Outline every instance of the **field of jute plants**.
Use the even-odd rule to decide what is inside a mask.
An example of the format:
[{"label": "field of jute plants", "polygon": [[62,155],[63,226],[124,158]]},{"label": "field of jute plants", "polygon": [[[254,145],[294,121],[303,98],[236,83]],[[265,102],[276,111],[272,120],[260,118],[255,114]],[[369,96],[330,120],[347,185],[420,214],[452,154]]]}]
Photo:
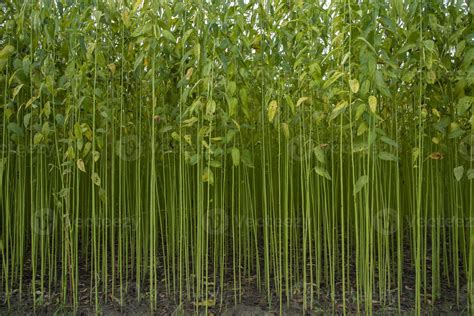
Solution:
[{"label": "field of jute plants", "polygon": [[87,307],[92,313],[108,311],[169,313],[228,313],[242,304],[266,314],[359,313],[363,314],[452,312],[474,313],[474,2],[457,0],[134,0],[3,0],[0,4],[0,311],[75,311]]}]

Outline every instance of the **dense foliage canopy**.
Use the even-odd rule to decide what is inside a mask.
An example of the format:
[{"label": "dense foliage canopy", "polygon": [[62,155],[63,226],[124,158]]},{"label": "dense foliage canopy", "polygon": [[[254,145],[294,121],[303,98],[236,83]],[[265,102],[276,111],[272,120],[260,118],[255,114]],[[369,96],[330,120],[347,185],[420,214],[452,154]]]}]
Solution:
[{"label": "dense foliage canopy", "polygon": [[[473,24],[474,4],[456,0],[239,1],[197,0],[173,1],[5,0],[0,5],[0,104],[2,149],[0,159],[0,230],[1,290],[8,293],[18,288],[31,294],[40,305],[47,291],[60,290],[64,302],[78,303],[79,266],[84,263],[90,273],[90,292],[98,309],[110,292],[122,301],[130,282],[137,282],[138,298],[145,295],[155,309],[160,287],[180,301],[195,301],[198,309],[218,304],[223,292],[232,291],[236,301],[240,300],[242,277],[256,275],[259,289],[268,294],[268,304],[273,304],[272,291],[278,294],[280,307],[291,299],[295,285],[302,284],[304,308],[310,309],[327,288],[335,306],[355,297],[357,310],[372,313],[373,297],[383,304],[395,288],[400,303],[407,264],[416,272],[416,309],[419,313],[428,293],[434,303],[441,294],[441,283],[447,281],[459,295],[466,285],[474,303],[474,132],[474,31]],[[223,286],[229,268],[231,272],[233,288]],[[33,277],[24,284],[25,271]]]}]

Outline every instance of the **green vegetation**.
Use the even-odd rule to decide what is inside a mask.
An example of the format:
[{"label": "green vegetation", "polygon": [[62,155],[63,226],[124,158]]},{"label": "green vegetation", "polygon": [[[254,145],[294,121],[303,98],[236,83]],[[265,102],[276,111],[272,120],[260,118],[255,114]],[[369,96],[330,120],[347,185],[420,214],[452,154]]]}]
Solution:
[{"label": "green vegetation", "polygon": [[[179,302],[194,302],[197,310],[223,303],[223,293],[232,293],[236,303],[242,298],[242,279],[255,276],[255,286],[267,296],[267,303],[282,310],[300,285],[305,309],[312,309],[320,297],[329,294],[334,307],[354,301],[359,312],[372,314],[375,297],[381,306],[396,292],[399,305],[405,290],[404,278],[408,270],[416,275],[414,308],[419,314],[429,299],[432,305],[440,298],[442,284],[450,287],[458,299],[467,285],[470,307],[474,306],[474,90],[474,2],[429,0],[317,1],[211,1],[197,0],[173,1],[6,0],[0,6],[0,104],[2,149],[0,159],[0,293],[29,292],[38,306],[49,291],[60,291],[63,304],[78,305],[80,268],[90,273],[90,299],[99,311],[102,303],[115,297],[122,305],[130,285],[135,282],[137,300],[148,300],[152,309],[157,309],[158,290],[163,288]],[[223,281],[231,274],[232,287]]]}]

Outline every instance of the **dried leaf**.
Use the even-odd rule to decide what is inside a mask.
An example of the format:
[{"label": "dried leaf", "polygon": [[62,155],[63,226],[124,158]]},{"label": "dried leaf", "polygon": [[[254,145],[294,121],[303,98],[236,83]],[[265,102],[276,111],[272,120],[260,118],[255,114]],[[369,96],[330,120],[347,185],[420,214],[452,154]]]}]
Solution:
[{"label": "dried leaf", "polygon": [[430,154],[429,158],[433,160],[440,160],[444,158],[444,153],[438,152],[434,152]]}]

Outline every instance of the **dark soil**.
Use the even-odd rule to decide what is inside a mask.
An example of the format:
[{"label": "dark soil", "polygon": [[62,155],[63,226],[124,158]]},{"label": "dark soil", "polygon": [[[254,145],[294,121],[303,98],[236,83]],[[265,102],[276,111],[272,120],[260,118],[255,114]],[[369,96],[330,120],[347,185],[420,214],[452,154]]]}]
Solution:
[{"label": "dark soil", "polygon": [[[221,304],[219,295],[216,303],[208,307],[208,314],[219,315],[245,315],[249,316],[270,315],[304,315],[343,314],[341,283],[337,283],[335,302],[331,302],[330,290],[321,285],[319,295],[315,292],[312,309],[303,312],[303,303],[302,284],[294,286],[292,290],[293,295],[289,303],[284,299],[281,312],[277,293],[272,293],[272,305],[268,306],[266,293],[257,289],[256,277],[243,277],[242,282],[242,298],[236,305],[234,301],[232,269],[226,275],[226,281]],[[35,310],[31,293],[31,274],[25,273],[22,295],[16,289],[10,296],[10,309],[7,305],[5,292],[0,289],[0,315],[42,315],[59,314],[96,315],[94,301],[90,292],[90,273],[83,268],[80,272],[79,296],[80,304],[78,308],[74,310],[71,306],[61,304],[59,290],[53,290],[43,296],[42,301],[38,303]],[[120,307],[120,299],[109,293],[100,293],[101,314],[106,315],[181,315],[206,314],[205,307],[196,308],[193,301],[178,305],[176,296],[168,296],[164,287],[158,289],[157,300],[157,309],[151,313],[149,302],[149,297],[146,289],[141,289],[141,300],[137,301],[137,290],[132,279],[127,285],[127,293],[123,294],[124,304]],[[415,274],[408,257],[406,261],[403,277],[403,286],[401,298],[400,311],[398,307],[398,291],[395,285],[383,303],[378,300],[378,287],[374,285],[373,310],[374,314],[382,315],[405,314],[414,314]],[[442,282],[441,296],[434,302],[430,294],[425,295],[422,308],[424,314],[468,314],[466,286],[461,286],[459,302],[457,302],[456,288],[446,282]],[[346,311],[350,314],[357,314],[355,287],[355,276],[352,272],[351,279],[351,288],[346,288]],[[427,271],[427,277],[430,278],[430,271]],[[431,289],[427,289],[426,293],[431,293]],[[460,284],[465,284],[463,279]],[[29,265],[26,261],[25,267]]]}]

